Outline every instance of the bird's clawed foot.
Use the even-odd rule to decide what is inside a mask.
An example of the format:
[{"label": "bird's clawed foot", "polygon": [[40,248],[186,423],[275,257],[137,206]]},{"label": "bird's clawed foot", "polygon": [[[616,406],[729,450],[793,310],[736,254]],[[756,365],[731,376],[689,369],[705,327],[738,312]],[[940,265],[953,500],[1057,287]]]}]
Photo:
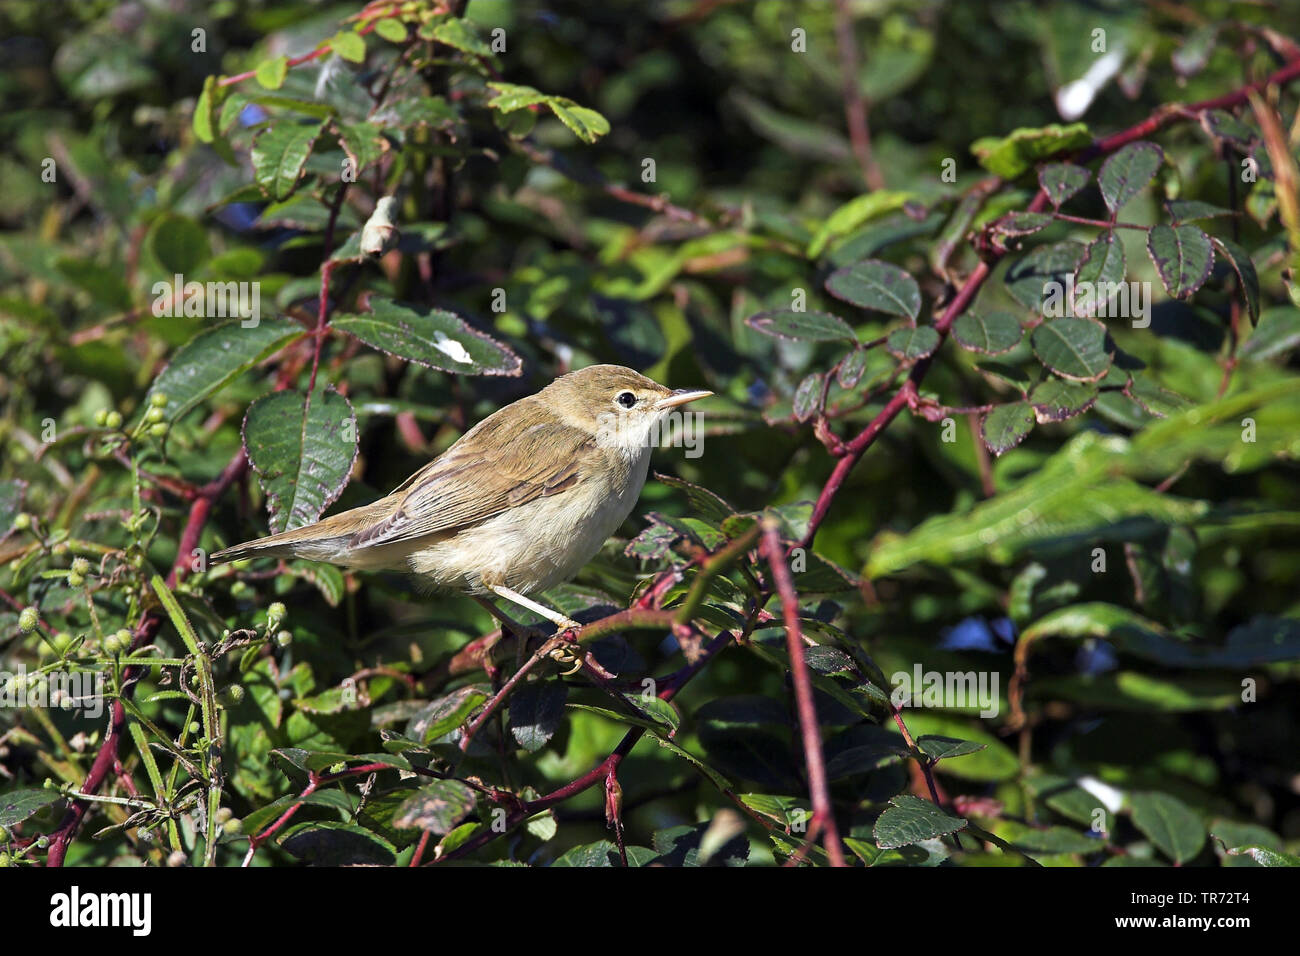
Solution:
[{"label": "bird's clawed foot", "polygon": [[561,671],[561,676],[570,676],[581,670],[586,658],[586,652],[577,639],[577,635],[581,628],[580,624],[566,618],[551,639],[553,646],[547,653],[548,658],[569,669]]}]

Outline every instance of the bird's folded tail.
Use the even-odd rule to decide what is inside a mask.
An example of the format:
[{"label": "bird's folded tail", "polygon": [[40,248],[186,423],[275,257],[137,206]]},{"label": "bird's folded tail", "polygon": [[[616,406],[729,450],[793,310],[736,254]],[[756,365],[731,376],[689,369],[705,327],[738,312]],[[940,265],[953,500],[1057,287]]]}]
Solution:
[{"label": "bird's folded tail", "polygon": [[381,501],[332,516],[313,524],[237,544],[212,554],[210,560],[217,563],[259,557],[297,557],[347,566],[368,567],[378,555],[362,555],[365,549],[355,547],[354,537],[357,531],[385,514],[391,507],[384,498]]}]

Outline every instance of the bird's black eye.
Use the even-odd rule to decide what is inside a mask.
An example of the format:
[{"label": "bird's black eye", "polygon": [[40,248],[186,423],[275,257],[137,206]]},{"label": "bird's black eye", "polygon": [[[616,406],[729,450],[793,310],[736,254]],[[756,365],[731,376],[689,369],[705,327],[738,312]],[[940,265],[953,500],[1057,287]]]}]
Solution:
[{"label": "bird's black eye", "polygon": [[637,400],[635,394],[629,391],[622,391],[616,397],[616,402],[625,409],[630,409],[635,405]]}]

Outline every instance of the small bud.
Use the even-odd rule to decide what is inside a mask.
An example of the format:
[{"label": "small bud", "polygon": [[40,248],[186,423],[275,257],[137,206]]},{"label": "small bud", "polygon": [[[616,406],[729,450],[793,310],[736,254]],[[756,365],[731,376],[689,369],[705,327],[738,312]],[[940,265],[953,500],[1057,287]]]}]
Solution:
[{"label": "small bud", "polygon": [[60,631],[54,634],[51,639],[51,643],[58,654],[62,655],[71,647],[73,640],[72,636],[65,632]]},{"label": "small bud", "polygon": [[16,530],[21,531],[29,529],[32,525],[32,518],[29,513],[20,513],[14,518],[13,527]]},{"label": "small bud", "polygon": [[197,734],[200,732],[201,728],[200,724],[196,721],[191,721],[188,727],[189,733],[193,734]]},{"label": "small bud", "polygon": [[19,628],[21,633],[28,634],[35,630],[39,622],[39,614],[35,607],[29,607],[22,608],[19,617]]},{"label": "small bud", "polygon": [[187,861],[187,856],[182,850],[175,850],[167,857],[166,865],[173,868],[186,866]]},{"label": "small bud", "polygon": [[107,421],[108,411],[107,409],[99,409],[94,413],[93,420],[94,424],[99,427],[104,427]]},{"label": "small bud", "polygon": [[222,825],[224,833],[229,836],[236,836],[243,832],[243,825],[241,819],[232,817],[224,822]]},{"label": "small bud", "polygon": [[160,407],[150,407],[145,415],[145,421],[151,424],[161,422],[165,419],[165,413]]},{"label": "small bud", "polygon": [[281,602],[277,601],[272,603],[268,609],[267,629],[270,631],[279,629],[287,613],[286,606]]},{"label": "small bud", "polygon": [[132,642],[132,635],[130,631],[126,629],[120,629],[105,638],[104,647],[106,652],[111,655],[116,656],[127,652]]},{"label": "small bud", "polygon": [[120,429],[123,423],[122,415],[118,411],[114,410],[107,413],[105,421],[106,426],[111,429]]},{"label": "small bud", "polygon": [[284,648],[288,647],[292,643],[293,637],[290,631],[282,630],[276,634],[274,639],[277,646]]},{"label": "small bud", "polygon": [[223,689],[220,695],[223,700],[229,703],[238,705],[244,699],[245,693],[244,688],[240,685],[236,684]]},{"label": "small bud", "polygon": [[150,404],[155,407],[161,408],[166,406],[168,404],[169,398],[166,394],[161,392],[159,393],[154,393],[150,398]]},{"label": "small bud", "polygon": [[73,560],[71,567],[72,572],[83,576],[89,573],[90,569],[90,564],[88,560],[82,557],[78,557]]},{"label": "small bud", "polygon": [[85,579],[84,575],[73,572],[69,572],[67,576],[67,582],[69,586],[75,588],[83,586],[85,582]]},{"label": "small bud", "polygon": [[160,422],[150,425],[149,432],[153,437],[161,437],[165,436],[168,430],[168,424]]}]

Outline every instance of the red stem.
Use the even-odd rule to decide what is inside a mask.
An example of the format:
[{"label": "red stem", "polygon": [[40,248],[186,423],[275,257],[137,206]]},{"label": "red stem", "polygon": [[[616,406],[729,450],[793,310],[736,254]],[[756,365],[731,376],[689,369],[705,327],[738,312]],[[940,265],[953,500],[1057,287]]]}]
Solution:
[{"label": "red stem", "polygon": [[813,810],[813,823],[809,843],[819,831],[825,833],[825,845],[832,866],[841,867],[846,865],[831,804],[820,731],[813,696],[812,684],[804,654],[804,640],[799,619],[799,603],[784,549],[780,540],[777,521],[768,518],[764,523],[762,549],[770,567],[777,591],[781,598],[790,663]]}]

